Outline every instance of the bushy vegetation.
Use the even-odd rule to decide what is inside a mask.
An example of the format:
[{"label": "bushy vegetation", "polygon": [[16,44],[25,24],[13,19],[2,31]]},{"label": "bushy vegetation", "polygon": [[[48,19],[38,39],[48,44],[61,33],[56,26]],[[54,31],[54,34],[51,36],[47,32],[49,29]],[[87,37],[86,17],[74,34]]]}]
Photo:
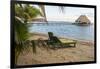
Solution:
[{"label": "bushy vegetation", "polygon": [[[14,31],[15,37],[15,42],[14,40],[15,44],[15,63],[17,63],[18,58],[21,53],[23,53],[24,50],[28,50],[29,46],[29,42],[27,42],[28,36],[29,38],[29,33],[28,29],[29,25],[28,27],[27,22],[31,21],[32,19],[37,17],[38,16],[42,16],[41,12],[40,11],[40,10],[33,6],[31,6],[28,4],[23,5],[21,4],[16,4],[15,7],[15,18],[14,27],[15,33]],[[33,48],[32,47],[34,53],[36,50],[36,48],[34,44],[35,43],[31,43],[34,45],[32,46]]]}]

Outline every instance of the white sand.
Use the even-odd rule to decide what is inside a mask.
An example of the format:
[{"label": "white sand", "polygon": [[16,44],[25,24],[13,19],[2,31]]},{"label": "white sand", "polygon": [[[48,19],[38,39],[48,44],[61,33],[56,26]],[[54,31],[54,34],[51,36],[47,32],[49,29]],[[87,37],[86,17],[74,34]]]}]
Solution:
[{"label": "white sand", "polygon": [[[82,42],[78,42],[76,46],[77,47],[66,48],[62,48],[54,50],[50,49],[46,50],[48,49],[41,47],[41,48],[37,46],[36,48],[37,52],[38,53],[34,54],[32,53],[32,49],[30,46],[30,50],[27,54],[24,50],[24,54],[19,56],[18,63],[16,64],[21,65],[27,65],[38,64],[42,64],[57,63],[72,62],[88,61],[94,61],[94,45],[89,43],[87,44],[88,43],[83,44],[85,43],[82,44]],[[29,38],[30,40],[35,39],[44,38],[42,39],[47,39],[47,36],[41,35],[34,35],[36,36],[31,36],[33,37]]]}]

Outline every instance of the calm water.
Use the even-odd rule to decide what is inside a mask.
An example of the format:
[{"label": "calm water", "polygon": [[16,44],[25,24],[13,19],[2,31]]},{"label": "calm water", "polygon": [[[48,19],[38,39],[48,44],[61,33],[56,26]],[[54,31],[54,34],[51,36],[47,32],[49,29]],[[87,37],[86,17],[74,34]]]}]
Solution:
[{"label": "calm water", "polygon": [[55,36],[65,37],[77,39],[84,40],[94,40],[94,27],[93,26],[95,25],[85,26],[80,26],[69,24],[62,23],[56,24],[58,23],[52,23],[54,24],[50,23],[49,24],[43,23],[45,24],[31,24],[31,27],[29,28],[30,32],[36,32],[43,33],[47,34],[47,32],[53,32]]}]

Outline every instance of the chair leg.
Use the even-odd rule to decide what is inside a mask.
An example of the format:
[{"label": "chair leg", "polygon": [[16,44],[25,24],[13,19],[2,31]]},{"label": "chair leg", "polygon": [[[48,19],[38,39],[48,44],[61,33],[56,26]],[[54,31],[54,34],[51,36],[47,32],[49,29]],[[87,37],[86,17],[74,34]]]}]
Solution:
[{"label": "chair leg", "polygon": [[74,43],[74,47],[76,47],[76,43]]}]

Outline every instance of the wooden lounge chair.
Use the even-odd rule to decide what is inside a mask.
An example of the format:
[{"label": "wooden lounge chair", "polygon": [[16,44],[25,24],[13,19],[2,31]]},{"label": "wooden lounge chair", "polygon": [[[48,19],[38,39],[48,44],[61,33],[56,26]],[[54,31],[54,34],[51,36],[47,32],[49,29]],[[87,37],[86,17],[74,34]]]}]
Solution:
[{"label": "wooden lounge chair", "polygon": [[73,40],[61,38],[59,39],[63,47],[75,47],[76,45],[76,40]]},{"label": "wooden lounge chair", "polygon": [[61,42],[59,40],[56,36],[54,36],[52,32],[48,32],[49,38],[47,42],[48,45],[51,45],[50,48],[58,48],[56,47],[61,46]]},{"label": "wooden lounge chair", "polygon": [[76,41],[75,40],[71,40],[62,38],[58,38],[55,36],[54,36],[52,32],[48,32],[49,38],[47,42],[47,44],[52,46],[52,48],[57,48],[70,47],[75,47],[76,45]]}]

